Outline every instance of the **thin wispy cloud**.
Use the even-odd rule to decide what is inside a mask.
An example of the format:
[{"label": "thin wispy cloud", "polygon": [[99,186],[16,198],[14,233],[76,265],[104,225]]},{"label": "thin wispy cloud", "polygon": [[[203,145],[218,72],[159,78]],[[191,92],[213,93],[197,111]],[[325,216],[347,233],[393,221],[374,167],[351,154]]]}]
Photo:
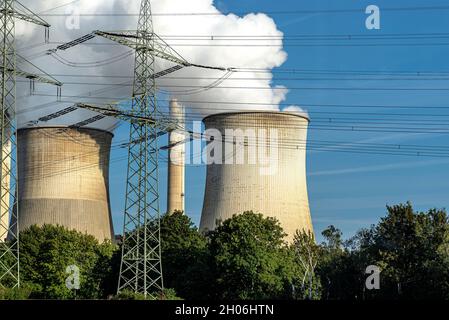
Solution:
[{"label": "thin wispy cloud", "polygon": [[424,167],[428,166],[444,164],[448,164],[449,160],[428,160],[426,161],[421,161],[401,163],[394,163],[382,165],[377,165],[360,167],[356,168],[348,168],[342,169],[328,170],[313,172],[309,173],[308,176],[324,176],[337,175],[358,173],[375,172],[401,169],[417,167]]}]

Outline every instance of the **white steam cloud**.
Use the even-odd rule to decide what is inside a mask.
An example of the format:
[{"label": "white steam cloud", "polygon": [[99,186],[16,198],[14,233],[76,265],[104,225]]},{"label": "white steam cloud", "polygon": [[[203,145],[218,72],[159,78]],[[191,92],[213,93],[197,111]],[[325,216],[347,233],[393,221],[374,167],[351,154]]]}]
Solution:
[{"label": "white steam cloud", "polygon": [[283,113],[284,112],[294,113],[308,117],[309,117],[308,113],[303,109],[301,107],[292,105],[282,109]]},{"label": "white steam cloud", "polygon": [[[163,100],[173,96],[184,102],[188,115],[202,116],[214,113],[237,110],[279,110],[279,104],[285,100],[288,89],[284,87],[273,87],[271,70],[282,65],[288,57],[282,46],[283,33],[278,30],[273,19],[262,13],[253,13],[240,17],[233,14],[222,15],[210,0],[153,0],[152,11],[158,14],[154,16],[154,30],[189,62],[205,65],[227,67],[249,68],[247,72],[233,74],[219,85],[227,88],[200,89],[206,87],[225,74],[221,71],[206,70],[191,67],[183,69],[158,80],[158,86],[166,94]],[[59,7],[71,1],[63,0],[31,1],[27,0],[21,2],[37,13],[43,12],[43,18],[52,25],[49,45],[44,45],[44,32],[42,28],[19,22],[16,27],[18,53],[23,56],[65,84],[62,93],[62,102],[56,102],[56,89],[44,84],[36,84],[36,95],[29,96],[28,82],[20,82],[18,86],[18,106],[19,126],[27,126],[39,118],[67,107],[76,102],[103,103],[128,100],[131,94],[134,58],[129,48],[98,38],[58,54],[62,63],[45,54],[47,50],[96,30],[136,30],[138,17],[132,14],[140,12],[140,0],[81,0],[71,6]],[[92,112],[80,110],[42,125],[67,125],[92,117]],[[112,130],[116,121],[112,119],[103,119],[89,126]],[[250,46],[238,46],[247,43],[237,38],[241,36],[262,36],[273,36],[260,41],[251,41]],[[61,15],[68,12],[81,14],[78,30],[66,27],[76,26],[77,19]],[[173,65],[158,60],[157,69],[161,70]],[[28,65],[19,63],[19,67],[34,72],[38,72]],[[182,15],[193,12],[208,13],[211,15]],[[114,63],[104,63],[117,57],[122,58]],[[219,40],[220,36],[231,36],[229,40]],[[181,15],[158,15],[162,13],[180,13]],[[161,101],[162,106],[168,106],[168,101]],[[77,67],[68,66],[74,62]]]}]

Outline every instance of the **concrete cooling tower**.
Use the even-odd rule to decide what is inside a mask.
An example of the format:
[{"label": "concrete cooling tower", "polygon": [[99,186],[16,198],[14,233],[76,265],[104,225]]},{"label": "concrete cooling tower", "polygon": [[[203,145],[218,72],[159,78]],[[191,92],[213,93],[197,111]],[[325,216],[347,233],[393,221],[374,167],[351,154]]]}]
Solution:
[{"label": "concrete cooling tower", "polygon": [[100,242],[112,239],[113,233],[110,210],[109,193],[109,162],[112,134],[106,131],[95,129],[59,127],[38,127],[40,128],[18,129],[18,183],[19,227],[21,231],[26,229],[32,225],[41,225],[46,224],[59,225],[95,236]]},{"label": "concrete cooling tower", "polygon": [[[306,178],[306,143],[309,118],[303,114],[295,113],[264,111],[223,113],[206,117],[203,121],[206,129],[206,135],[213,136],[213,141],[207,143],[210,148],[206,153],[208,161],[205,192],[200,228],[203,232],[215,229],[220,222],[246,211],[252,211],[268,216],[277,218],[287,235],[286,241],[292,242],[296,230],[313,231],[308,201]],[[221,151],[211,147],[212,142],[217,146],[221,146]],[[222,163],[216,163],[218,158],[222,158]],[[215,163],[211,164],[211,158],[215,158]],[[216,136],[221,135],[221,139]],[[270,157],[266,156],[271,153]]]}]

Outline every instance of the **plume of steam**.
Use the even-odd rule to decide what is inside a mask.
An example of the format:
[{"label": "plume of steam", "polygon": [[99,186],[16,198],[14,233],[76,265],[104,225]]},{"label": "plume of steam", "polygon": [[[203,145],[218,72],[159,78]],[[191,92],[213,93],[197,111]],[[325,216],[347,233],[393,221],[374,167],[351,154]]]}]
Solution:
[{"label": "plume of steam", "polygon": [[[156,13],[187,13],[196,12],[207,13],[211,15],[155,15],[153,19],[155,32],[163,37],[180,54],[189,62],[215,66],[247,68],[247,72],[233,74],[219,85],[227,88],[199,89],[209,86],[217,78],[224,77],[224,72],[189,67],[158,80],[158,87],[169,95],[191,103],[184,103],[188,113],[193,113],[199,116],[226,111],[248,109],[262,109],[279,110],[279,103],[285,100],[288,89],[284,87],[273,87],[271,70],[282,65],[288,57],[282,46],[282,32],[278,30],[273,19],[262,13],[252,13],[242,17],[232,14],[225,15],[220,13],[211,0],[153,0],[151,9]],[[134,65],[134,57],[130,49],[105,40],[92,40],[96,45],[80,45],[60,54],[63,62],[77,62],[76,67],[68,66],[43,53],[47,50],[96,30],[136,30],[137,16],[131,15],[140,11],[140,0],[81,0],[68,7],[60,7],[68,0],[57,0],[37,1],[27,0],[21,2],[37,13],[60,6],[50,13],[71,13],[80,14],[79,29],[69,27],[71,20],[76,18],[57,15],[43,16],[52,25],[50,45],[43,45],[43,29],[18,22],[16,31],[20,55],[32,58],[31,61],[52,75],[66,75],[54,77],[63,82],[67,82],[63,89],[63,102],[56,102],[55,89],[39,83],[36,95],[29,96],[27,83],[18,83],[18,106],[19,126],[25,126],[42,116],[62,109],[76,102],[103,103],[126,100],[131,96]],[[92,112],[79,110],[72,114],[53,120],[51,125],[67,125],[92,117]],[[246,41],[238,40],[238,36],[273,36],[250,47],[238,46]],[[112,130],[116,121],[112,119],[104,119],[90,126]],[[158,60],[157,68],[161,70],[171,65]],[[231,39],[223,41],[209,36],[231,36]],[[250,89],[254,87],[272,87],[266,90]],[[114,63],[104,64],[114,58],[121,58]],[[269,72],[256,72],[255,68]],[[244,103],[233,105],[228,102]],[[234,78],[249,79],[243,81]]]},{"label": "plume of steam", "polygon": [[301,108],[302,107],[292,105],[292,106],[285,107],[282,111],[284,112],[295,113],[299,115],[303,115],[304,116],[309,117],[308,112]]}]

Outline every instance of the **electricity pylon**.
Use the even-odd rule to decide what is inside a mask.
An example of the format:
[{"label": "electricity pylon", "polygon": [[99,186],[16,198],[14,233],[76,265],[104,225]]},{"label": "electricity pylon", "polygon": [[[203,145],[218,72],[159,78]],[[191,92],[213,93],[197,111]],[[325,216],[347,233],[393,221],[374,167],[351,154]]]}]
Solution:
[{"label": "electricity pylon", "polygon": [[[128,166],[122,253],[118,291],[129,290],[154,297],[163,292],[163,285],[160,238],[160,222],[159,193],[157,130],[155,125],[142,125],[133,121],[130,126],[130,141],[140,141],[135,144],[130,144],[128,150]],[[137,32],[135,36],[136,52],[134,72],[132,111],[138,112],[147,117],[156,118],[158,111],[156,100],[155,69],[155,56],[153,52],[155,46],[150,0],[142,0]],[[104,36],[120,43],[127,38],[125,34],[110,36]]]},{"label": "electricity pylon", "polygon": [[36,81],[53,84],[59,87],[63,85],[52,78],[49,79],[17,69],[16,64],[15,33],[15,18],[45,27],[45,40],[48,41],[48,30],[50,25],[28,9],[15,0],[3,0],[0,5],[1,51],[0,64],[1,84],[0,145],[0,159],[1,163],[0,180],[0,287],[19,287],[20,283],[18,210],[17,195],[17,160],[16,109],[16,76],[28,78],[31,82]]},{"label": "electricity pylon", "polygon": [[[128,155],[128,165],[123,237],[122,244],[122,255],[119,280],[117,292],[127,290],[155,298],[163,292],[163,283],[160,240],[160,225],[158,159],[158,146],[157,139],[166,128],[167,122],[164,115],[158,109],[156,98],[157,91],[155,79],[186,67],[197,67],[231,72],[231,69],[194,64],[187,61],[174,50],[162,39],[154,33],[153,26],[150,0],[142,0],[137,30],[112,32],[96,31],[51,50],[47,54],[53,54],[59,50],[63,51],[99,36],[129,47],[135,50],[134,81],[133,85],[131,115],[139,115],[141,120],[134,118],[131,122]],[[155,72],[155,58],[173,62],[175,66],[159,72]]]},{"label": "electricity pylon", "polygon": [[118,292],[129,290],[154,297],[163,291],[163,282],[161,258],[160,233],[160,218],[158,180],[158,146],[157,142],[158,132],[161,126],[156,98],[155,67],[155,56],[176,63],[176,67],[166,70],[171,73],[182,67],[191,65],[154,33],[152,19],[150,0],[142,0],[137,32],[123,32],[119,33],[95,31],[94,34],[134,48],[136,52],[134,78],[132,112],[138,113],[144,117],[154,119],[155,123],[151,126],[147,123],[143,125],[137,121],[131,121],[130,142],[138,141],[129,145],[128,168],[122,254]]}]

